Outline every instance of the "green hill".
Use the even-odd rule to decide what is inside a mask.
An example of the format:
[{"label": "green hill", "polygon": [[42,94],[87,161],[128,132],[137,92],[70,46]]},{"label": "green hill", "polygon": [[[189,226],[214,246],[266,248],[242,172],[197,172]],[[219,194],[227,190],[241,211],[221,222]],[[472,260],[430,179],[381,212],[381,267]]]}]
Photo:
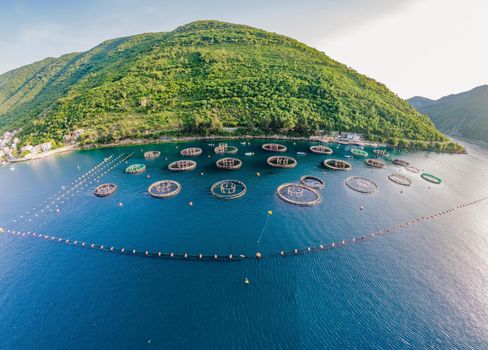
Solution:
[{"label": "green hill", "polygon": [[466,92],[451,95],[443,97],[437,100],[432,100],[421,97],[414,97],[408,100],[418,111],[429,116],[440,130],[450,134],[465,137],[470,139],[488,141],[488,85],[483,85]]},{"label": "green hill", "polygon": [[0,75],[0,131],[22,127],[23,144],[51,140],[60,141],[65,134],[78,128],[86,129],[83,142],[108,142],[130,137],[151,137],[167,134],[203,135],[221,132],[223,127],[239,127],[238,132],[258,134],[279,132],[297,135],[307,135],[323,130],[357,131],[372,139],[447,141],[429,120],[381,84],[333,60],[324,54],[293,39],[246,26],[213,21],[198,21],[180,27],[169,33],[149,33],[107,41],[86,52],[68,54],[58,58],[50,58]]}]

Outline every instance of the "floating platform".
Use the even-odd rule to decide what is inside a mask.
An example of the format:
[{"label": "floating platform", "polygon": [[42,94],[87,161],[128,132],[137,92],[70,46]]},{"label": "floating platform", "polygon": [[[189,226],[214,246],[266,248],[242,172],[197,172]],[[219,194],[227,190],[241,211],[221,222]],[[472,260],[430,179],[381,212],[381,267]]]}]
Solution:
[{"label": "floating platform", "polygon": [[373,154],[374,152],[375,156],[380,157],[388,157],[389,155],[389,154],[386,150],[380,149],[375,149],[377,150],[373,150]]},{"label": "floating platform", "polygon": [[214,148],[214,152],[218,154],[235,154],[238,152],[238,148],[234,146],[230,146],[226,143],[220,143]]},{"label": "floating platform", "polygon": [[359,148],[354,148],[350,151],[353,155],[361,157],[367,157],[369,155],[368,152],[365,151]]},{"label": "floating platform", "polygon": [[308,187],[312,188],[316,190],[320,190],[324,188],[325,186],[325,181],[317,177],[309,175],[305,175],[300,178],[300,183]]},{"label": "floating platform", "polygon": [[222,180],[217,182],[213,184],[210,190],[211,194],[215,197],[219,199],[230,200],[237,199],[245,195],[247,191],[246,185],[242,181],[230,179],[228,180]]},{"label": "floating platform", "polygon": [[377,159],[369,159],[365,160],[366,165],[371,166],[369,167],[379,168],[383,168],[385,167],[385,163]]},{"label": "floating platform", "polygon": [[148,191],[149,195],[156,198],[167,198],[175,196],[181,191],[181,186],[178,182],[171,180],[162,180],[154,183],[149,186]]},{"label": "floating platform", "polygon": [[148,151],[144,153],[144,158],[147,160],[151,160],[160,157],[161,153],[160,151]]},{"label": "floating platform", "polygon": [[279,186],[276,192],[278,197],[284,201],[291,204],[302,206],[313,206],[319,204],[321,201],[321,196],[319,192],[315,189],[302,184],[286,183]]},{"label": "floating platform", "polygon": [[136,174],[145,172],[146,168],[147,167],[143,164],[132,164],[125,169],[125,172],[129,174]]},{"label": "floating platform", "polygon": [[267,159],[267,164],[273,167],[280,168],[292,168],[296,167],[297,163],[296,159],[286,156],[272,156]]},{"label": "floating platform", "polygon": [[322,154],[329,155],[333,154],[333,150],[331,148],[324,145],[315,145],[310,147],[310,151],[317,154]]},{"label": "floating platform", "polygon": [[388,179],[393,182],[400,185],[405,186],[411,186],[412,182],[409,178],[405,176],[398,173],[393,173],[388,176]]},{"label": "floating platform", "polygon": [[189,156],[193,157],[194,156],[198,156],[202,154],[203,152],[204,151],[200,148],[196,147],[189,147],[191,148],[186,148],[181,151],[180,154],[183,156]]},{"label": "floating platform", "polygon": [[116,191],[117,187],[114,183],[104,183],[106,184],[102,184],[95,188],[94,194],[99,197],[105,197],[111,195]]},{"label": "floating platform", "polygon": [[347,185],[346,186],[355,191],[362,193],[372,193],[378,190],[378,186],[376,183],[369,179],[365,177],[355,176],[351,176],[353,177],[349,177],[343,182]]},{"label": "floating platform", "polygon": [[432,183],[437,184],[439,184],[443,181],[440,178],[428,173],[423,173],[419,176],[425,180]]},{"label": "floating platform", "polygon": [[172,171],[190,171],[195,169],[197,165],[196,161],[190,160],[179,160],[173,162],[168,165],[168,169]]},{"label": "floating platform", "polygon": [[287,151],[287,147],[285,145],[274,143],[268,143],[262,145],[262,149],[266,151],[273,152],[285,152]]},{"label": "floating platform", "polygon": [[216,161],[216,166],[221,169],[230,170],[235,170],[239,169],[242,165],[243,163],[240,159],[236,158],[226,157],[227,158],[222,158]]},{"label": "floating platform", "polygon": [[334,170],[347,171],[351,170],[352,169],[352,165],[348,162],[336,159],[328,159],[323,162],[323,166],[328,169]]},{"label": "floating platform", "polygon": [[407,161],[400,159],[393,159],[392,163],[393,162],[396,165],[403,166],[401,167],[406,167],[410,165],[411,164]]}]

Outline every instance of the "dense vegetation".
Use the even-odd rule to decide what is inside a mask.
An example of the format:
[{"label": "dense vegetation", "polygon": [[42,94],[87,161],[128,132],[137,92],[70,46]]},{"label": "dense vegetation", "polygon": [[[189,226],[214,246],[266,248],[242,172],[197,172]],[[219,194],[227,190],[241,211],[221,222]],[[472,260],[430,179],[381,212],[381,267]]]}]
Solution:
[{"label": "dense vegetation", "polygon": [[437,127],[442,130],[453,135],[459,135],[468,138],[482,140],[488,143],[488,85],[483,85],[466,92],[458,94],[446,96],[437,100],[432,100],[421,97],[415,97],[408,100],[420,112],[430,116]]},{"label": "dense vegetation", "polygon": [[213,21],[199,21],[178,28],[172,32],[144,34],[107,41],[87,52],[69,54],[56,59],[50,58],[0,75],[0,131],[22,126],[23,143],[50,140],[60,141],[67,132],[80,128],[86,129],[82,142],[108,142],[130,137],[154,137],[163,134],[207,135],[222,132],[223,127],[239,127],[238,132],[255,134],[276,133],[299,135],[309,135],[322,130],[354,131],[364,133],[367,138],[398,143],[405,139],[432,142],[445,142],[446,138],[436,129],[432,122],[381,84],[331,59],[324,54],[290,38],[245,26]]}]

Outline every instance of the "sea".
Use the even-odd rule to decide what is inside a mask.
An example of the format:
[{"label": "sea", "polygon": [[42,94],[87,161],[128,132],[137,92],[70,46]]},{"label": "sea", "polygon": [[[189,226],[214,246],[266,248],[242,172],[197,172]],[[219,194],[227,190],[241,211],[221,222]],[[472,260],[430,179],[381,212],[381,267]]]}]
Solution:
[{"label": "sea", "polygon": [[[428,349],[488,349],[488,150],[466,143],[468,153],[461,155],[426,152],[400,153],[390,149],[390,158],[401,158],[420,170],[418,174],[387,161],[384,169],[369,168],[362,157],[352,156],[351,146],[330,145],[334,152],[329,156],[309,152],[310,141],[278,141],[288,147],[284,154],[266,152],[261,149],[266,140],[228,140],[228,144],[239,148],[236,155],[215,155],[214,148],[219,141],[196,141],[119,147],[77,151],[33,161],[0,167],[0,298],[0,349]],[[305,174],[324,180],[320,205],[298,206],[284,202],[275,192],[282,183],[298,183]],[[213,183],[227,179],[240,180],[248,189],[243,197],[233,200],[218,199],[209,192]],[[200,147],[203,151],[193,172],[171,172],[167,164],[184,158],[179,152],[186,147]],[[179,195],[161,200],[148,195],[148,187],[156,180],[175,180],[182,186]],[[344,184],[349,176],[367,177],[379,187],[372,193],[358,193]],[[294,157],[299,165],[291,169],[271,168],[265,160],[274,154]],[[348,161],[352,166],[351,171],[327,171],[321,163],[328,157]],[[240,170],[217,169],[215,161],[225,156],[236,157],[244,162]],[[94,196],[94,188],[104,182],[118,185],[115,194],[102,198]],[[411,179],[411,186],[400,186],[387,178],[397,172]],[[131,164],[145,164],[145,173],[129,175],[123,170]],[[419,176],[426,172],[443,180],[440,184],[431,183]],[[150,161],[144,158],[145,151],[160,151],[160,157]],[[372,157],[373,149],[364,148]]]}]

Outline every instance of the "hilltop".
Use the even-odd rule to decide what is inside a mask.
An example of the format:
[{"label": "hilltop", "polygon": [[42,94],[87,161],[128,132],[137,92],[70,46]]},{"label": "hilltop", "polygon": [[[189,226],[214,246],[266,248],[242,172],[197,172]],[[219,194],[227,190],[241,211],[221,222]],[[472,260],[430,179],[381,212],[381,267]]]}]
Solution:
[{"label": "hilltop", "polygon": [[0,75],[0,131],[22,128],[20,135],[22,145],[50,140],[60,144],[64,136],[77,129],[86,130],[80,139],[81,143],[108,143],[131,137],[157,137],[164,134],[181,135],[204,135],[222,133],[224,127],[238,127],[238,133],[256,134],[277,133],[306,136],[322,130],[353,131],[363,133],[368,139],[398,143],[400,139],[417,140],[416,145],[427,145],[420,141],[437,142],[445,148],[455,149],[426,116],[422,115],[383,85],[330,58],[326,55],[293,39],[247,26],[215,21],[199,21],[185,25],[166,33],[149,33],[109,40],[86,52],[67,54],[58,58],[49,58]]},{"label": "hilltop", "polygon": [[449,95],[436,100],[432,100],[422,97],[417,96],[408,100],[418,111],[429,116],[440,130],[450,134],[464,137],[475,140],[480,140],[488,142],[488,85],[483,85],[462,93]]}]

